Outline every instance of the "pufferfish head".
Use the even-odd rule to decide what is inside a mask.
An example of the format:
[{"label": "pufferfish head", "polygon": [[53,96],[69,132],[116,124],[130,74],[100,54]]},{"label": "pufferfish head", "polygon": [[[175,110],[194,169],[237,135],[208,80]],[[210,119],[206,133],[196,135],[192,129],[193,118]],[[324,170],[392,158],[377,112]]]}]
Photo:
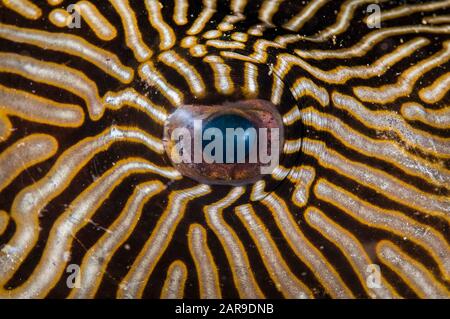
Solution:
[{"label": "pufferfish head", "polygon": [[[0,4],[0,298],[440,298],[450,296],[449,203],[449,85],[450,35],[449,1],[377,1],[211,0],[79,1],[73,4],[63,0],[49,1],[10,0]],[[229,138],[228,130],[239,132]]]}]

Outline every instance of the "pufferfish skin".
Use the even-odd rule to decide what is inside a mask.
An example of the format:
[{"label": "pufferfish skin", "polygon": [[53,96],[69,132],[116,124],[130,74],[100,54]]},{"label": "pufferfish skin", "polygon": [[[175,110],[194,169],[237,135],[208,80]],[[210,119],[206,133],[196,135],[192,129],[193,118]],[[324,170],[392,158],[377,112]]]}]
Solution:
[{"label": "pufferfish skin", "polygon": [[[0,298],[448,298],[450,294],[450,132],[450,1],[314,0],[150,0],[68,1],[2,0],[0,4]],[[234,183],[250,171],[221,171],[205,164],[187,168],[208,176],[207,183],[176,168],[165,147],[164,132],[173,113],[186,107],[195,108],[197,116],[220,114],[226,107],[239,105],[242,115],[250,108],[268,104],[279,117],[283,140],[278,167],[248,183]]]}]

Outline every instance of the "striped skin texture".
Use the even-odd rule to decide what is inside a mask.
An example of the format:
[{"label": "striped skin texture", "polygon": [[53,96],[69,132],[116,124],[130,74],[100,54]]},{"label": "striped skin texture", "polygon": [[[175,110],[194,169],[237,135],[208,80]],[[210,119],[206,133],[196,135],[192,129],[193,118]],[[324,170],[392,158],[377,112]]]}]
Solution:
[{"label": "striped skin texture", "polygon": [[[450,296],[449,218],[450,214],[450,92],[450,1],[282,0],[210,0],[80,1],[68,11],[69,1],[4,0],[0,2],[0,298],[266,298],[446,298]],[[258,98],[275,103],[285,124],[285,143],[280,167],[257,183],[240,187],[202,185],[182,176],[170,164],[162,144],[164,120],[179,106],[192,103],[203,105]],[[381,28],[368,28],[368,5],[378,2],[382,9]],[[368,284],[369,265],[377,264],[382,272],[376,288]],[[79,287],[68,286],[71,265],[79,265]],[[79,15],[80,28],[69,26],[77,21],[69,18],[75,13]]]}]

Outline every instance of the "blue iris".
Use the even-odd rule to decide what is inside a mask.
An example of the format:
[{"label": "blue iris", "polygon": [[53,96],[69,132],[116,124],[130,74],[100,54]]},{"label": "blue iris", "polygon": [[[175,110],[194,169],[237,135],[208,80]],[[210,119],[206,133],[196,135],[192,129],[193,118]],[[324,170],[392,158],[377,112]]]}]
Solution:
[{"label": "blue iris", "polygon": [[[236,134],[234,137],[234,158],[233,163],[237,163],[238,159],[238,145],[244,145],[240,143],[245,143],[245,150],[244,154],[246,163],[248,161],[249,155],[253,147],[255,147],[257,137],[248,130],[246,129],[252,128],[256,130],[256,128],[251,121],[246,118],[236,114],[225,114],[214,117],[205,124],[205,122],[202,129],[202,136],[206,130],[210,128],[214,128],[220,130],[222,134],[223,152],[223,162],[226,163],[227,153],[227,144],[226,129],[238,129],[240,128],[244,130],[244,134]],[[203,150],[210,141],[206,140],[202,140]],[[228,155],[231,157],[231,154]],[[215,155],[213,151],[213,155]],[[231,150],[231,144],[230,147]]]}]

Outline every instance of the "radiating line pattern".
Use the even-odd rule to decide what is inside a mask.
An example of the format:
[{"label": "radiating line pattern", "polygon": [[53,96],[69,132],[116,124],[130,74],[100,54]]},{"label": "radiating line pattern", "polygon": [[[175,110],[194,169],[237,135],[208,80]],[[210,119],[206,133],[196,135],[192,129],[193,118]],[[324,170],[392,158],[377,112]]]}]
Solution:
[{"label": "radiating line pattern", "polygon": [[[316,0],[201,0],[157,0],[65,1],[1,0],[0,13],[0,298],[450,298],[450,1]],[[284,147],[279,166],[252,185],[224,186],[201,184],[181,175],[171,164],[164,150],[163,125],[171,114],[183,105],[218,105],[250,99],[262,99],[275,104],[284,124]],[[380,6],[379,28],[371,26],[370,5]]]}]

